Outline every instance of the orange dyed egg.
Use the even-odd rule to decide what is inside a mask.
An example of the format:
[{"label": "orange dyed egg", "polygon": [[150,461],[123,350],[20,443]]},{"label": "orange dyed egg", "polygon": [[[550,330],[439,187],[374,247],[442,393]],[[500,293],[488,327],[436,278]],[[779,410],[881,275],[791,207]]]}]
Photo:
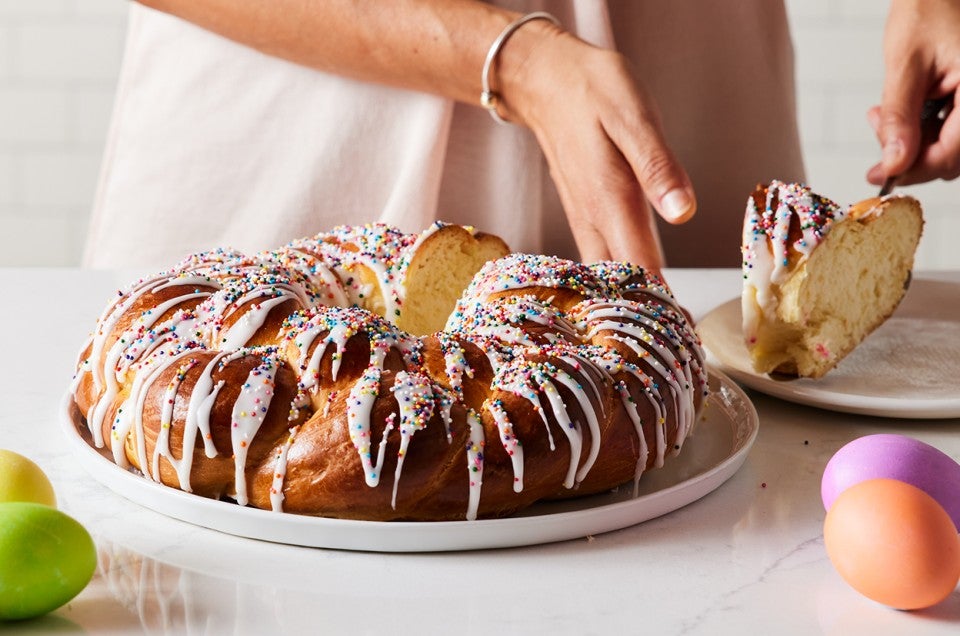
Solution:
[{"label": "orange dyed egg", "polygon": [[960,579],[960,537],[949,515],[932,497],[914,486],[893,479],[871,479],[852,486],[841,493],[827,513],[824,528],[825,545],[830,559],[842,577],[860,593],[882,604],[899,609],[917,609],[935,605],[951,594]]}]

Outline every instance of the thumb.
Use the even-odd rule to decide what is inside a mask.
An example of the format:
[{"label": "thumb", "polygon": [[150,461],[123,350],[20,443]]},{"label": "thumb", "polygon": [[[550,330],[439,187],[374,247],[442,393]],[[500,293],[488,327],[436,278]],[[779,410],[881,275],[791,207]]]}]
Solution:
[{"label": "thumb", "polygon": [[909,169],[917,158],[920,148],[920,116],[926,89],[922,74],[915,69],[906,67],[896,70],[888,70],[885,76],[877,127],[877,133],[882,149],[881,165],[886,177],[897,176]]}]

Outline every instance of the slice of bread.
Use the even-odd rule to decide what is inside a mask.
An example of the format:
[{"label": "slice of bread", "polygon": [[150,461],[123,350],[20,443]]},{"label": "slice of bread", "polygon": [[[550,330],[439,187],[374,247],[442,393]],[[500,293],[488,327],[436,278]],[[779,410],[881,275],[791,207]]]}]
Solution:
[{"label": "slice of bread", "polygon": [[867,199],[845,210],[801,185],[775,182],[766,187],[758,187],[748,202],[744,228],[743,254],[744,282],[742,298],[744,336],[755,372],[818,378],[830,371],[866,337],[891,315],[905,294],[923,227],[922,208],[916,199],[904,195]]},{"label": "slice of bread", "polygon": [[400,269],[404,276],[402,288],[405,298],[416,299],[416,302],[404,302],[400,313],[395,322],[402,329],[414,335],[426,335],[442,330],[457,301],[474,276],[486,262],[498,259],[510,253],[510,249],[503,240],[496,236],[457,225],[442,225],[423,233],[408,251],[410,261]]}]

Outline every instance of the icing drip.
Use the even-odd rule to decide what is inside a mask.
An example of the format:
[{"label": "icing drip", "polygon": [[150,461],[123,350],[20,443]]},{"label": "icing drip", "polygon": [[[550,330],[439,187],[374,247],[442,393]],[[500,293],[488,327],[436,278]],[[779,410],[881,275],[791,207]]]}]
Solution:
[{"label": "icing drip", "polygon": [[486,407],[493,417],[498,429],[500,440],[511,460],[514,476],[513,491],[519,493],[523,488],[523,450],[520,442],[514,434],[513,427],[500,399],[487,402]]},{"label": "icing drip", "polygon": [[287,462],[289,451],[300,429],[300,425],[289,428],[289,434],[285,443],[277,450],[275,458],[273,477],[270,493],[271,509],[276,512],[283,512],[282,503],[284,499],[283,489],[284,481],[286,476]]},{"label": "icing drip", "polygon": [[[146,441],[144,433],[143,412],[145,402],[149,389],[165,370],[183,358],[194,353],[190,348],[182,351],[168,350],[159,350],[144,363],[144,368],[137,375],[129,396],[118,411],[118,417],[112,432],[117,440],[125,440],[131,428],[135,431],[137,457],[145,475],[147,471]],[[122,443],[114,443],[114,453],[115,459],[118,452],[122,453]],[[150,476],[159,481],[159,471],[153,471]]]},{"label": "icing drip", "polygon": [[[519,359],[515,363],[507,366],[494,379],[492,387],[510,392],[529,401],[545,421],[552,451],[555,447],[550,428],[540,401],[540,394],[546,397],[559,427],[568,439],[570,450],[570,460],[564,486],[571,489],[584,478],[595,462],[599,450],[600,430],[595,408],[580,382],[567,371],[559,366],[548,362],[537,362]],[[586,419],[591,435],[591,448],[583,466],[577,469],[583,445],[583,434],[580,424],[571,417],[557,387],[559,383],[572,393]],[[566,358],[563,362],[580,367],[580,362]],[[582,377],[589,377],[586,372]]]},{"label": "icing drip", "polygon": [[220,367],[228,352],[222,352],[213,357],[208,363],[197,380],[192,391],[185,420],[183,436],[183,461],[178,473],[182,489],[190,491],[189,479],[197,433],[201,434],[205,455],[209,458],[216,457],[217,453],[212,438],[210,423],[210,413],[216,398],[225,383],[222,379],[214,384],[212,378],[213,371]]},{"label": "icing drip", "polygon": [[[638,437],[640,448],[639,458],[637,464],[634,477],[634,496],[637,496],[639,489],[639,481],[644,471],[649,458],[649,448],[646,440],[642,421],[635,401],[628,389],[625,382],[621,381],[617,386],[619,394],[625,410],[633,423]],[[663,419],[656,401],[651,398],[650,401],[657,410],[658,420]],[[658,456],[657,461],[662,461],[662,457]],[[663,427],[658,426],[658,432]],[[658,450],[661,445],[658,443]]]},{"label": "icing drip", "polygon": [[679,324],[680,317],[675,312],[658,306],[625,300],[618,301],[585,302],[578,308],[581,316],[580,326],[586,333],[586,338],[591,341],[602,332],[612,332],[607,338],[623,343],[648,362],[672,391],[677,409],[681,433],[678,437],[682,440],[691,431],[696,419],[693,398],[694,391],[705,389],[707,382],[706,371],[698,361],[704,357],[698,342],[692,339],[681,339],[677,332],[669,327]]},{"label": "icing drip", "polygon": [[[161,457],[165,458],[177,471],[182,489],[189,492],[189,481],[183,480],[180,468],[186,458],[186,449],[184,448],[180,461],[174,458],[170,448],[170,429],[172,425],[173,411],[177,392],[187,372],[197,364],[197,360],[191,358],[179,367],[176,375],[170,382],[162,399],[162,407],[160,419],[160,427],[155,444],[152,462],[152,474],[155,481],[160,481],[160,470],[159,465]],[[192,460],[192,451],[189,456]],[[187,487],[183,488],[186,482]]]},{"label": "icing drip", "polygon": [[[231,416],[231,441],[235,462],[235,487],[237,504],[247,505],[246,460],[249,447],[266,416],[274,393],[275,376],[279,363],[274,349],[262,349],[261,363],[250,372],[234,405]],[[223,364],[243,357],[256,350],[235,351],[224,359]]]},{"label": "icing drip", "polygon": [[456,396],[462,399],[463,395],[462,385],[464,376],[474,379],[474,370],[467,362],[463,347],[455,338],[444,332],[438,332],[436,336],[444,357],[446,374],[450,381],[451,388]]},{"label": "icing drip", "polygon": [[469,430],[469,439],[466,446],[467,458],[467,467],[469,482],[469,491],[468,506],[466,514],[466,520],[476,520],[479,505],[482,486],[483,470],[483,452],[485,444],[484,428],[480,416],[472,409],[468,409],[466,420]]},{"label": "icing drip", "polygon": [[[71,392],[76,392],[85,374],[90,372],[96,389],[101,395],[92,405],[86,415],[87,425],[96,447],[101,448],[104,444],[102,433],[103,421],[119,390],[118,380],[123,381],[126,369],[151,348],[145,341],[158,338],[158,331],[171,332],[176,339],[182,330],[189,332],[193,324],[176,316],[166,324],[166,329],[151,330],[162,315],[183,302],[208,296],[210,292],[192,291],[184,293],[140,314],[112,345],[108,351],[104,353],[108,336],[115,331],[120,321],[136,302],[149,293],[154,293],[174,285],[184,285],[187,289],[204,281],[190,276],[183,277],[181,281],[167,274],[136,283],[127,293],[120,292],[112,304],[108,306],[98,321],[98,330],[91,338],[89,355],[81,364],[71,386]],[[182,320],[184,324],[178,332],[176,325]]]},{"label": "icing drip", "polygon": [[371,444],[371,416],[373,405],[379,394],[380,382],[382,371],[381,367],[385,353],[382,349],[377,348],[372,351],[370,364],[350,391],[348,402],[348,425],[350,438],[360,457],[364,471],[367,485],[373,487],[378,485],[383,464],[387,433],[394,428],[390,421],[383,431],[376,462],[373,462]]},{"label": "icing drip", "polygon": [[[210,339],[218,349],[231,350],[245,346],[264,324],[270,312],[274,307],[292,299],[299,307],[307,307],[309,302],[302,287],[294,286],[270,276],[259,277],[248,279],[227,286],[198,308],[198,312],[202,317],[202,328],[211,332]],[[228,327],[226,322],[236,314],[240,315]]]},{"label": "icing drip", "polygon": [[395,471],[391,505],[395,510],[398,486],[406,454],[413,436],[416,432],[424,429],[433,416],[435,408],[435,400],[431,380],[424,375],[400,372],[396,374],[394,385],[391,390],[398,404],[400,417],[399,431],[401,436],[397,462]]},{"label": "icing drip", "polygon": [[[760,190],[748,199],[745,215],[742,246],[744,283],[743,326],[747,339],[754,338],[761,314],[774,315],[778,301],[772,287],[780,284],[790,271],[790,255],[792,251],[805,259],[828,234],[834,222],[842,220],[847,213],[831,200],[813,193],[809,187],[800,184],[772,181],[765,190]],[[763,210],[757,203],[760,196],[764,199]]]},{"label": "icing drip", "polygon": [[265,261],[276,264],[280,268],[284,268],[298,272],[303,281],[304,285],[310,292],[311,305],[321,304],[328,306],[347,306],[351,304],[341,281],[337,274],[320,259],[310,253],[301,246],[290,245],[277,251],[271,252],[264,252],[259,256]]},{"label": "icing drip", "polygon": [[[347,282],[344,287],[351,304],[366,306],[365,300],[372,294],[372,290],[357,280],[351,269],[361,266],[373,272],[385,309],[385,316],[394,321],[399,318],[403,301],[399,256],[411,248],[416,241],[416,236],[404,234],[396,228],[379,223],[360,226],[340,226],[329,233],[316,235],[313,245],[342,280]],[[343,245],[350,245],[352,249],[345,249]]]}]

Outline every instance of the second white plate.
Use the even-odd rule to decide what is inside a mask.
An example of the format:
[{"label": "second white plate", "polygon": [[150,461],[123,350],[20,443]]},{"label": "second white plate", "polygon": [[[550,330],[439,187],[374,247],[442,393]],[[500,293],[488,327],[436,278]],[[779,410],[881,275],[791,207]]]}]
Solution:
[{"label": "second white plate", "polygon": [[836,411],[897,418],[960,418],[960,284],[942,281],[914,279],[899,308],[884,324],[868,337],[834,369],[821,379],[778,379],[754,372],[742,336],[740,298],[734,299],[712,310],[699,323],[697,329],[714,363],[743,385],[764,393],[790,401]]},{"label": "second white plate", "polygon": [[686,506],[716,489],[739,470],[756,438],[759,424],[757,413],[749,399],[733,381],[721,373],[710,372],[711,395],[693,435],[677,457],[669,458],[664,467],[644,473],[637,498],[628,485],[615,492],[564,501],[537,504],[518,516],[503,519],[445,522],[377,522],[334,519],[272,512],[204,498],[167,487],[121,468],[101,455],[79,433],[83,424],[72,419],[69,409],[64,409],[64,430],[77,459],[93,477],[122,496],[165,515],[230,534],[299,546],[390,552],[450,551],[521,546],[574,539],[628,527]]}]

